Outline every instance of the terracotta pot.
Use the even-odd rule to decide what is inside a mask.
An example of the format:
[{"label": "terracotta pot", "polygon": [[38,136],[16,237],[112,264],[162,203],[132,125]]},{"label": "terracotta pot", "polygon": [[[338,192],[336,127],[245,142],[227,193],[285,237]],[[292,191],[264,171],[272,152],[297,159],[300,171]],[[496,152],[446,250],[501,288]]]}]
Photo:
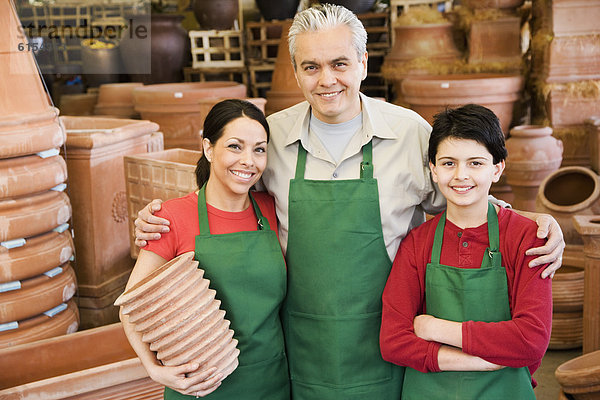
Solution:
[{"label": "terracotta pot", "polygon": [[589,118],[596,116],[600,116],[600,95],[597,97],[586,97],[569,94],[568,90],[561,88],[556,89],[551,89],[546,102],[546,111],[551,124],[554,125],[581,125]]},{"label": "terracotta pot", "polygon": [[150,380],[143,366],[130,346],[120,323],[88,330],[0,350],[0,369],[4,372],[0,378],[0,398],[11,398],[55,400],[75,397],[82,400],[135,399],[158,400],[163,398],[164,387]]},{"label": "terracotta pot", "polygon": [[518,70],[521,62],[521,20],[519,16],[508,16],[491,20],[473,21],[470,26],[468,37],[468,47],[469,51],[468,60],[469,64],[478,63],[510,63],[515,65],[515,70]]},{"label": "terracotta pot", "polygon": [[516,8],[521,6],[524,2],[524,0],[462,0],[461,4],[469,8],[474,9],[488,9],[495,8],[499,9],[512,8]]},{"label": "terracotta pot", "polygon": [[365,13],[371,10],[375,4],[375,0],[328,0],[329,3],[334,4],[340,5],[350,10],[356,14]]},{"label": "terracotta pot", "polygon": [[535,211],[536,196],[539,186],[545,177],[559,168],[562,161],[563,146],[561,141],[552,137],[552,128],[535,125],[521,125],[511,129],[509,139],[505,142],[508,153],[505,172],[508,184],[512,187],[515,197],[513,207],[520,210]]},{"label": "terracotta pot", "polygon": [[551,30],[553,37],[578,36],[591,36],[600,34],[600,27],[597,22],[600,14],[600,4],[596,1],[583,0],[583,1],[555,0],[540,7],[533,8],[534,14],[533,19],[537,20],[541,19]]},{"label": "terracotta pot", "polygon": [[277,55],[273,72],[270,90],[266,94],[267,101],[266,108],[266,115],[269,115],[305,100],[305,98],[297,83],[291,61],[287,39],[288,32],[291,25],[291,21],[287,21],[282,27],[282,33],[278,48]]},{"label": "terracotta pot", "polygon": [[405,101],[410,104],[413,109],[429,122],[433,123],[433,116],[438,112],[443,110],[446,106],[455,107],[471,103],[480,104],[490,109],[498,116],[503,132],[507,135],[512,118],[514,104],[518,99],[524,84],[524,79],[521,75],[513,74],[496,74],[478,73],[476,74],[466,74],[431,76],[412,76],[403,80],[402,85],[402,94]]},{"label": "terracotta pot", "polygon": [[61,115],[80,116],[86,116],[93,115],[97,99],[97,93],[83,93],[81,94],[65,94],[61,96],[59,108]]},{"label": "terracotta pot", "polygon": [[46,158],[42,158],[36,155],[31,156],[17,157],[8,159],[0,160],[0,177],[6,177],[0,180],[0,199],[27,195],[47,190],[52,188],[61,183],[65,182],[67,178],[67,171],[64,159],[58,155]]},{"label": "terracotta pot", "polygon": [[583,340],[583,314],[581,310],[576,312],[553,312],[552,317],[552,330],[548,348],[552,350],[558,350],[573,349],[581,347]]},{"label": "terracotta pot", "polygon": [[2,228],[0,231],[0,241],[6,241],[34,236],[51,230],[68,221],[71,216],[71,207],[69,199],[64,192],[47,191],[38,194],[10,199],[0,201],[0,225]]},{"label": "terracotta pot", "polygon": [[196,19],[203,30],[229,30],[234,28],[235,22],[239,17],[239,5],[238,0],[221,0],[217,2],[210,0],[194,0],[193,5],[193,9]]},{"label": "terracotta pot", "polygon": [[213,81],[211,82],[179,83],[173,84],[149,85],[134,89],[133,93],[136,112],[140,112],[143,119],[147,119],[158,123],[164,135],[165,148],[175,148],[180,147],[197,151],[200,147],[200,134],[206,114],[209,109],[201,101],[210,99],[215,102],[225,98],[246,98],[246,85],[232,82]]},{"label": "terracotta pot", "polygon": [[0,332],[0,349],[7,348],[21,344],[34,342],[39,340],[72,333],[78,330],[79,322],[79,316],[76,304],[72,299],[66,303],[67,307],[63,310],[63,306],[46,312],[49,314],[43,314],[18,322],[18,327]]},{"label": "terracotta pot", "polygon": [[563,391],[571,396],[574,400],[591,400],[600,398],[600,350],[574,358],[559,365],[555,372],[555,377],[560,384]]},{"label": "terracotta pot", "polygon": [[600,284],[600,215],[577,215],[573,217],[573,223],[577,232],[581,235],[584,244],[583,249],[585,256],[584,302],[583,311],[583,353],[600,350],[600,292],[598,288]]},{"label": "terracotta pot", "polygon": [[135,118],[139,117],[139,113],[136,112],[134,108],[133,95],[133,89],[143,86],[143,83],[139,82],[135,82],[131,83],[117,83],[100,85],[99,89],[98,100],[94,109],[94,114],[99,115],[108,115],[126,118]]},{"label": "terracotta pot", "polygon": [[66,152],[69,176],[70,196],[73,207],[73,228],[77,233],[74,238],[77,256],[74,266],[78,280],[79,295],[89,297],[101,297],[125,285],[133,265],[133,261],[129,256],[127,201],[123,163],[123,157],[147,152],[151,133],[158,131],[158,125],[148,121],[93,117],[60,117],[67,134]]},{"label": "terracotta pot", "polygon": [[600,170],[600,116],[596,117],[592,117],[588,118],[585,122],[585,127],[587,135],[589,140],[590,156],[590,161],[591,167],[597,174]]},{"label": "terracotta pot", "polygon": [[[176,347],[171,346],[166,349],[157,345],[157,340],[162,339],[182,326],[200,317],[205,320],[216,312],[221,302],[214,298],[216,292],[208,288],[208,283],[203,277],[204,271],[198,268],[198,262],[193,260],[194,252],[186,252],[160,267],[124,293],[115,301],[115,305],[120,306],[123,314],[132,316],[135,329],[142,334],[142,339],[157,351],[157,358],[165,365],[174,366],[193,361],[199,363],[202,369],[214,366],[226,377],[238,366],[237,340],[233,338],[233,332],[229,327],[229,322],[223,318],[203,328],[202,332],[190,331],[176,343]],[[195,281],[191,288],[183,293],[178,293],[182,282]],[[186,337],[191,334],[192,338]]]},{"label": "terracotta pot", "polygon": [[566,244],[583,245],[582,239],[575,229],[571,219],[575,215],[587,215],[600,213],[600,185],[598,176],[589,169],[581,167],[563,167],[547,176],[540,185],[536,201],[536,211],[551,214],[561,226]]},{"label": "terracotta pot", "polygon": [[35,316],[55,307],[71,299],[75,293],[76,289],[76,280],[74,272],[70,265],[67,263],[48,272],[48,275],[44,274],[35,277],[20,281],[20,288],[6,291],[0,293],[0,323],[4,323],[21,320]]},{"label": "terracotta pot", "polygon": [[[532,69],[535,74],[543,77],[545,82],[550,83],[563,83],[587,80],[596,80],[600,79],[600,46],[597,45],[597,36],[588,34],[583,35],[560,37],[554,36],[549,45],[544,48],[543,52],[532,52]],[[573,2],[583,9],[583,3]],[[575,19],[573,13],[569,18]],[[571,24],[575,26],[580,26],[577,24]],[[587,2],[588,5],[594,2]]]},{"label": "terracotta pot", "polygon": [[584,269],[580,267],[576,267],[567,265],[563,265],[557,272],[552,281],[553,310],[556,312],[573,312],[583,310],[584,292]]},{"label": "terracotta pot", "polygon": [[256,0],[256,4],[261,14],[265,20],[282,20],[286,19],[293,18],[296,13],[299,4],[299,0]]},{"label": "terracotta pot", "polygon": [[124,33],[119,46],[122,61],[132,81],[148,84],[175,82],[181,81],[183,77],[182,71],[187,59],[190,55],[190,45],[187,33],[180,24],[184,16],[168,14],[129,16],[130,27]]},{"label": "terracotta pot", "polygon": [[26,243],[19,247],[8,249],[2,246],[0,246],[0,277],[0,282],[6,282],[27,279],[41,274],[65,263],[70,259],[73,254],[74,245],[69,230],[59,233],[53,231],[26,239]]},{"label": "terracotta pot", "polygon": [[[48,106],[44,111],[35,113],[33,112],[26,114],[7,114],[0,116],[0,155],[0,159],[33,154],[38,152],[56,148],[62,145],[65,140],[65,136],[64,132],[58,123],[58,109]],[[14,96],[4,96],[7,97],[16,97]]]}]

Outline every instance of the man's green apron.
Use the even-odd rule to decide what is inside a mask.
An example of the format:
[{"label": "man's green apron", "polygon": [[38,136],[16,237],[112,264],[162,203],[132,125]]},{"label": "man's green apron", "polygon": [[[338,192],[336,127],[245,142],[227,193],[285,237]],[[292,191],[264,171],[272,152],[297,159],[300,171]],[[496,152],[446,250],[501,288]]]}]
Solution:
[{"label": "man's green apron", "polygon": [[[200,234],[195,240],[195,259],[199,261],[199,267],[205,270],[205,278],[210,279],[210,287],[215,290],[233,330],[234,336],[239,342],[239,365],[235,371],[225,379],[217,390],[203,398],[213,400],[230,400],[234,399],[255,400],[289,400],[290,394],[288,368],[285,354],[282,328],[279,315],[280,307],[286,293],[286,268],[276,232],[270,229],[268,220],[262,214],[254,199],[250,196],[257,219],[258,230],[215,235],[210,235],[204,186],[199,192],[198,203]],[[183,395],[166,387],[165,392],[165,399],[185,399],[196,397]]]},{"label": "man's green apron", "polygon": [[[440,259],[446,215],[443,214],[436,228],[431,260],[426,269],[426,313],[439,318],[459,322],[472,320],[490,322],[506,321],[511,319],[509,304],[506,272],[501,263],[501,254],[499,250],[499,237],[498,218],[494,207],[488,203],[488,225],[489,247],[484,255],[480,269],[464,269],[440,264]],[[528,368],[507,368],[495,371],[483,372],[455,372],[423,373],[410,368],[406,369],[402,398],[404,400],[440,399],[449,400],[535,399]]]},{"label": "man's green apron", "polygon": [[360,167],[360,179],[334,181],[304,180],[307,151],[299,144],[295,179],[291,180],[289,195],[289,233],[286,257],[288,264],[288,293],[285,307],[284,324],[292,385],[293,400],[361,399],[376,400],[399,399],[404,369],[386,362],[382,359],[379,347],[382,302],[381,297],[391,266],[383,238],[379,205],[377,182],[373,177],[372,146],[370,141],[363,149],[363,161]]}]

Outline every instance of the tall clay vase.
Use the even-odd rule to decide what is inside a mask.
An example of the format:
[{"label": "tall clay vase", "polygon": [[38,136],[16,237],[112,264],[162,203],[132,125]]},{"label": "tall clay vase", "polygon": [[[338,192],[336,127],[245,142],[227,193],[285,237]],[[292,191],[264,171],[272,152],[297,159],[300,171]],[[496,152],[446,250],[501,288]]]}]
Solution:
[{"label": "tall clay vase", "polygon": [[115,301],[115,305],[121,306],[121,311],[142,335],[142,341],[149,344],[150,350],[157,352],[157,357],[164,365],[175,366],[190,362],[197,362],[200,366],[199,371],[216,366],[218,372],[223,373],[223,379],[233,372],[238,366],[238,358],[237,340],[233,338],[233,332],[229,327],[229,321],[224,318],[225,312],[219,309],[220,301],[215,299],[215,291],[208,288],[210,282],[203,278],[204,271],[198,268],[198,262],[193,260],[194,252],[187,252],[166,263],[124,293]]},{"label": "tall clay vase", "polygon": [[558,367],[555,372],[555,377],[560,384],[564,393],[570,394],[570,398],[577,400],[592,400],[600,398],[600,350],[598,350],[575,358],[565,362]]},{"label": "tall clay vase", "polygon": [[300,0],[255,0],[257,6],[261,14],[265,20],[281,20],[286,19],[293,18],[298,8]]},{"label": "tall clay vase", "polygon": [[464,74],[429,76],[412,76],[403,80],[401,86],[403,98],[413,109],[429,122],[433,123],[433,116],[447,107],[456,107],[470,103],[479,104],[491,109],[499,118],[501,127],[506,136],[512,119],[514,103],[519,99],[520,93],[524,85],[524,78],[519,74],[505,74],[475,73],[473,74]]},{"label": "tall clay vase", "polygon": [[239,5],[238,0],[221,0],[217,1],[211,0],[194,0],[193,5],[193,11],[197,21],[200,25],[201,29],[206,30],[229,30],[235,28],[235,22],[239,16]]},{"label": "tall clay vase", "polygon": [[536,198],[539,186],[545,177],[559,168],[562,161],[563,146],[561,141],[552,137],[552,128],[548,127],[532,125],[522,125],[511,129],[509,138],[506,142],[508,153],[506,161],[506,172],[507,182],[512,188],[514,194],[513,207],[520,210],[535,212]]},{"label": "tall clay vase", "polygon": [[430,72],[425,69],[410,68],[410,62],[417,59],[427,58],[436,65],[440,63],[450,63],[460,58],[460,53],[456,47],[452,34],[452,24],[448,22],[437,24],[407,25],[398,25],[394,27],[395,35],[394,46],[386,56],[382,68],[382,72],[385,78],[393,82],[397,93],[401,93],[401,82],[403,78],[412,75],[424,75]]},{"label": "tall clay vase", "polygon": [[267,101],[265,109],[267,115],[287,108],[305,100],[305,98],[297,83],[291,61],[287,37],[292,22],[290,21],[282,26],[282,33],[274,69],[272,77],[271,88],[266,94]]}]

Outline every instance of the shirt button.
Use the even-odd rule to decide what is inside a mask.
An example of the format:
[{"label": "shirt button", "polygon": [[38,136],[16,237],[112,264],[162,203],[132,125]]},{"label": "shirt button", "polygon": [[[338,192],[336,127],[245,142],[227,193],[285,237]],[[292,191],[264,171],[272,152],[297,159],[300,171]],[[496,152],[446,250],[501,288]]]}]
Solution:
[{"label": "shirt button", "polygon": [[462,232],[458,232],[457,235],[459,238],[462,237]]},{"label": "shirt button", "polygon": [[334,172],[332,176],[334,177],[332,178],[337,178],[338,177],[338,173],[336,172]]},{"label": "shirt button", "polygon": [[463,247],[468,247],[468,242],[464,242],[462,243]]}]

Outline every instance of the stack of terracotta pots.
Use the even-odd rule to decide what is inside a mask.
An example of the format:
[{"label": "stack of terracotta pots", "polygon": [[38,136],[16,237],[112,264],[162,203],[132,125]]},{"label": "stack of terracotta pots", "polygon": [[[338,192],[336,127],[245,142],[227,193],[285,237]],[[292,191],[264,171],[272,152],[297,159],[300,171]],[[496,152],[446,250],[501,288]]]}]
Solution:
[{"label": "stack of terracotta pots", "polygon": [[187,252],[166,263],[120,296],[115,302],[142,336],[142,341],[149,344],[151,350],[156,352],[157,359],[167,366],[176,366],[191,362],[198,362],[200,371],[214,367],[223,375],[223,379],[233,372],[238,366],[238,357],[237,340],[232,338],[234,333],[229,327],[230,323],[225,317],[225,311],[219,309],[220,301],[215,299],[216,292],[209,288],[209,281],[203,277],[204,271],[198,268],[198,262],[193,260],[194,252]]},{"label": "stack of terracotta pots", "polygon": [[79,323],[77,308],[71,299],[76,291],[76,280],[69,261],[74,251],[67,222],[71,216],[71,205],[68,197],[64,192],[67,175],[66,167],[58,149],[64,142],[64,133],[58,121],[58,110],[50,106],[31,53],[17,50],[20,24],[11,2],[1,2],[0,7],[0,23],[8,33],[0,43],[0,70],[3,78],[0,82],[0,93],[19,93],[0,97],[0,177],[0,259],[0,348],[76,331]]},{"label": "stack of terracotta pots", "polygon": [[112,304],[124,288],[134,263],[129,254],[127,202],[123,164],[123,156],[149,152],[155,134],[162,136],[158,131],[158,125],[149,121],[94,117],[61,117],[67,136],[66,144],[67,162],[70,184],[70,195],[73,206],[73,226],[76,233],[74,237],[76,257],[74,265],[77,275],[79,290],[78,297],[82,329],[118,322],[118,311]]},{"label": "stack of terracotta pots", "polygon": [[562,140],[565,148],[563,166],[576,165],[590,167],[590,140],[586,132],[584,124],[587,118],[600,115],[600,42],[598,38],[600,31],[600,2],[593,0],[570,1],[566,0],[533,1],[533,15],[532,19],[533,35],[531,52],[532,56],[532,77],[535,84],[536,95],[532,116],[536,122],[548,121],[554,130],[554,136]]}]

